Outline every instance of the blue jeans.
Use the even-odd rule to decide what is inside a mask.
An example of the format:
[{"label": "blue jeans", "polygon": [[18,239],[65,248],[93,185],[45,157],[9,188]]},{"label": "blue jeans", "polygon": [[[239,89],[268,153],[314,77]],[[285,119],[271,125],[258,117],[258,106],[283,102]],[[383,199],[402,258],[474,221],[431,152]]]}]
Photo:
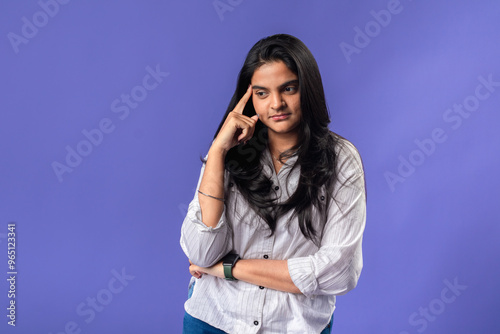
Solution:
[{"label": "blue jeans", "polygon": [[[183,323],[183,334],[226,334],[225,332],[219,329],[212,326],[205,322],[193,317],[186,312],[185,313]],[[331,320],[327,327],[319,334],[330,334],[334,318],[333,314]],[[190,298],[193,292],[194,284],[193,280],[191,285],[190,283],[188,294],[188,299]]]}]

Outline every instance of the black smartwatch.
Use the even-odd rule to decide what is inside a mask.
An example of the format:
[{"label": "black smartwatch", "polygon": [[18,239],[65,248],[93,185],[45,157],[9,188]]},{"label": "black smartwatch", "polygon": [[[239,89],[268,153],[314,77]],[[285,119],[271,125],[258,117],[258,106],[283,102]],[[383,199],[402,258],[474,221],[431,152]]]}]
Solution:
[{"label": "black smartwatch", "polygon": [[232,270],[237,261],[241,258],[238,254],[231,253],[224,256],[222,260],[223,264],[224,275],[226,280],[237,280],[232,274]]}]

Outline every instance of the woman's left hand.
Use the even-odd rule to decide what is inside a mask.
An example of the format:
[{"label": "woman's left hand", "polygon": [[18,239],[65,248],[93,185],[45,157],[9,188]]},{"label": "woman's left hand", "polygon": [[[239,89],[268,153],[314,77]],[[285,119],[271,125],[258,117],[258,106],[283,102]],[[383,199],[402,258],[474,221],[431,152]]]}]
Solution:
[{"label": "woman's left hand", "polygon": [[221,278],[225,278],[223,268],[222,261],[218,263],[211,267],[206,268],[198,266],[189,261],[190,263],[189,271],[191,275],[198,279],[200,278],[205,274]]}]

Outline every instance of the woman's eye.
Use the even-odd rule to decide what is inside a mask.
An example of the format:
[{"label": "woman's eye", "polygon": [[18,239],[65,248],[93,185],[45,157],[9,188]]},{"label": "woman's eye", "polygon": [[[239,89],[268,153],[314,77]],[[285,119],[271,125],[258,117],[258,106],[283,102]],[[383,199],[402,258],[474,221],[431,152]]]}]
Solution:
[{"label": "woman's eye", "polygon": [[296,87],[292,86],[289,86],[285,88],[285,91],[289,93],[295,92],[296,91]]},{"label": "woman's eye", "polygon": [[267,94],[265,92],[259,91],[260,92],[256,92],[255,94],[260,97],[263,97]]}]

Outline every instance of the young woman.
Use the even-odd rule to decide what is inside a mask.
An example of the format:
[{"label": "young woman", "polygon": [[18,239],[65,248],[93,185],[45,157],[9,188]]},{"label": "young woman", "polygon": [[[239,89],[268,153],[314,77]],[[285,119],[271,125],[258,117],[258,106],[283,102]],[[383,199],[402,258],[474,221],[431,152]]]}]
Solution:
[{"label": "young woman", "polygon": [[350,142],[329,130],[330,121],[318,66],[308,48],[298,39],[289,35],[279,34],[262,39],[251,48],[239,75],[236,90],[218,129],[202,167],[197,189],[182,226],[181,245],[191,264],[189,270],[196,282],[191,296],[185,304],[184,333],[329,333],[337,295],[345,294],[356,286],[362,267],[362,239],[365,223],[366,201],[364,174],[361,159],[356,149]]}]

